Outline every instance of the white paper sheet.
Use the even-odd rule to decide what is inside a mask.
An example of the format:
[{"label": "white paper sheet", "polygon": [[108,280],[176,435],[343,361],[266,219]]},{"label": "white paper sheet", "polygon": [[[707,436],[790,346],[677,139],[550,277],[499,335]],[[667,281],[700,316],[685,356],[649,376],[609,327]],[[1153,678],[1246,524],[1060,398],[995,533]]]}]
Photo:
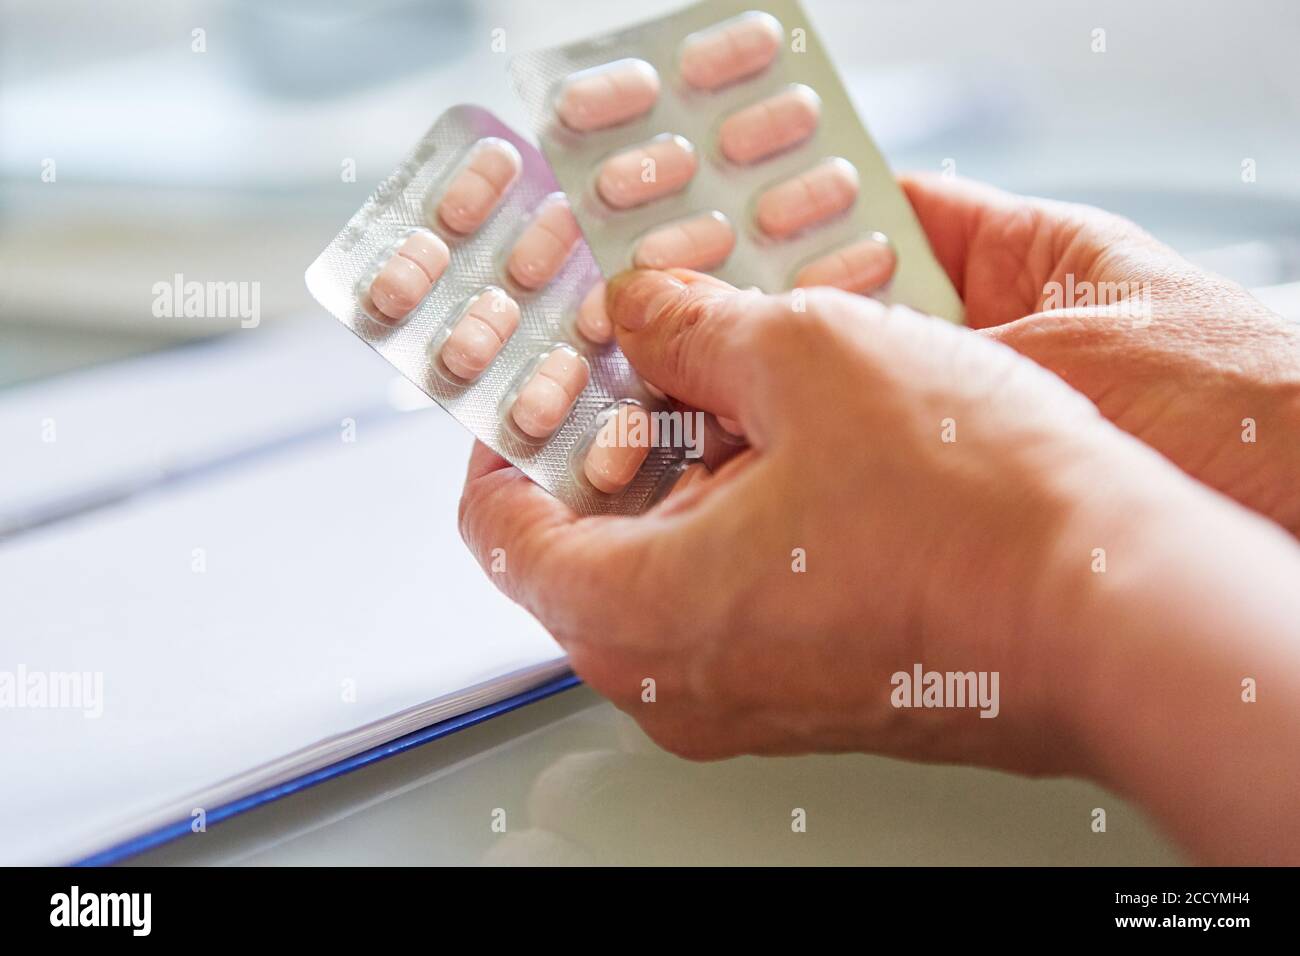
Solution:
[{"label": "white paper sheet", "polygon": [[[470,442],[465,432],[437,408],[360,423],[353,443],[332,430],[209,472],[202,470],[119,503],[19,534],[0,545],[0,672],[90,672],[103,674],[103,716],[89,718],[80,708],[0,708],[0,862],[66,862],[204,806],[202,801],[253,791],[290,771],[365,748],[386,734],[384,722],[361,738],[346,734],[441,698],[440,717],[464,710],[456,698],[467,688],[486,683],[473,707],[539,682],[563,669],[561,652],[535,621],[496,592],[458,539],[455,510]],[[271,761],[297,753],[290,765],[270,768]],[[243,774],[235,787],[213,788]],[[323,752],[313,746],[339,734]]]}]

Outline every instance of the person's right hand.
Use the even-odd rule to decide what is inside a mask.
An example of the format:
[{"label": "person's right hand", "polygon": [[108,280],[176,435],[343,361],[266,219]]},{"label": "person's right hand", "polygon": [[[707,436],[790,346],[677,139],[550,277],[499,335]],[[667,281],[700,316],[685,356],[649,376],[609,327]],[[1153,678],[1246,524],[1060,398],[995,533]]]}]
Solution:
[{"label": "person's right hand", "polygon": [[[965,329],[835,290],[809,289],[802,311],[791,297],[737,291],[715,279],[679,270],[634,273],[609,282],[609,306],[624,354],[641,374],[686,404],[739,421],[752,445],[714,474],[642,516],[580,518],[484,448],[476,453],[462,506],[463,534],[487,568],[502,548],[509,570],[492,578],[530,609],[565,647],[579,675],[635,715],[664,746],[697,756],[855,748],[1043,771],[1069,760],[1068,725],[1095,647],[1067,638],[1070,609],[1095,578],[1087,571],[1093,546],[1111,547],[1157,511],[1214,512],[1228,507],[1103,419],[1086,399],[1024,357]],[[891,674],[919,663],[941,670],[1000,671],[1005,699],[999,720],[972,719],[971,711],[900,721],[889,704]],[[642,680],[657,680],[658,704],[641,705]]]},{"label": "person's right hand", "polygon": [[[461,510],[462,534],[495,583],[530,610],[564,647],[578,676],[629,713],[665,748],[690,757],[856,750],[1040,772],[1083,772],[1134,794],[1210,857],[1295,858],[1300,833],[1247,829],[1265,810],[1241,814],[1242,801],[1280,809],[1296,796],[1289,751],[1299,719],[1300,673],[1294,646],[1283,640],[1298,610],[1286,583],[1300,573],[1300,549],[1281,529],[1198,485],[1148,448],[1103,420],[1091,403],[1033,362],[978,333],[835,290],[809,289],[801,311],[792,297],[737,291],[709,277],[678,271],[633,273],[610,281],[607,300],[623,352],[642,375],[685,403],[738,421],[752,445],[715,472],[639,516],[579,516],[480,444],[472,458]],[[925,671],[1000,674],[998,718],[984,720],[973,706],[899,709],[894,674]],[[1268,705],[1234,705],[1243,673],[1268,681]],[[1204,825],[1230,811],[1241,824],[1229,830]]]},{"label": "person's right hand", "polygon": [[[1276,521],[1300,537],[1300,324],[1276,316],[1236,284],[1199,270],[1127,220],[1091,207],[1015,196],[980,184],[934,176],[903,176],[901,182],[938,257],[966,304],[968,325],[1034,359],[1092,400],[1104,416],[1166,456],[1190,475]],[[1073,288],[1076,302],[1085,293],[1107,300],[1113,292],[1148,294],[1150,299],[1091,306],[1051,300]]]}]

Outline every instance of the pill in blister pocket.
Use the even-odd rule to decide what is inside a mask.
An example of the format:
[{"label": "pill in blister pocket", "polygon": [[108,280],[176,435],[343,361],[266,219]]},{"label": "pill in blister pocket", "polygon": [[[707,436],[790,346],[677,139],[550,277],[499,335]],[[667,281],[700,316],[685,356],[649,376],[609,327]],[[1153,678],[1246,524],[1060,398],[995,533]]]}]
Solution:
[{"label": "pill in blister pocket", "polygon": [[454,177],[444,193],[437,209],[438,218],[450,230],[461,235],[467,235],[476,231],[494,210],[514,182],[521,169],[521,161],[518,151],[508,142],[495,138],[480,140],[473,149],[467,162]]},{"label": "pill in blister pocket", "polygon": [[605,309],[605,297],[606,289],[605,282],[601,279],[585,295],[579,307],[575,323],[577,330],[586,340],[598,345],[608,344],[615,337],[612,323]]},{"label": "pill in blister pocket", "polygon": [[683,268],[707,271],[720,265],[728,258],[735,244],[735,234],[731,225],[722,214],[714,211],[668,224],[653,230],[644,236],[637,245],[634,260],[635,266],[654,269]]},{"label": "pill in blister pocket", "polygon": [[654,68],[643,60],[630,58],[616,61],[575,74],[563,83],[556,102],[556,110],[564,124],[574,130],[584,132],[615,126],[647,113],[655,106],[660,90],[659,76]]},{"label": "pill in blister pocket", "polygon": [[545,199],[535,212],[533,218],[517,239],[509,257],[508,268],[511,277],[520,285],[530,290],[536,290],[546,285],[562,268],[582,234],[567,201],[562,194],[553,194]]},{"label": "pill in blister pocket", "polygon": [[804,265],[797,273],[795,283],[798,287],[830,286],[858,293],[866,293],[884,286],[891,277],[896,265],[896,254],[884,235],[877,233],[867,238],[854,242]]},{"label": "pill in blister pocket", "polygon": [[620,491],[630,483],[647,457],[650,447],[650,424],[647,412],[639,405],[628,402],[619,405],[616,412],[604,421],[587,452],[583,467],[583,473],[593,486],[603,492],[610,494]]},{"label": "pill in blister pocket", "polygon": [[549,437],[562,423],[588,381],[589,369],[585,360],[570,348],[561,346],[548,353],[518,393],[510,412],[515,425],[528,436],[540,439]]},{"label": "pill in blister pocket", "polygon": [[486,369],[517,329],[520,321],[520,310],[518,304],[501,290],[490,288],[476,295],[465,310],[441,348],[439,353],[444,365],[455,375],[464,380],[474,380]]},{"label": "pill in blister pocket", "polygon": [[845,211],[856,201],[859,185],[857,172],[850,162],[834,156],[805,172],[768,189],[760,196],[757,206],[757,221],[763,232],[774,238],[784,238]]},{"label": "pill in blister pocket", "polygon": [[803,142],[815,132],[820,118],[820,103],[815,93],[806,86],[798,85],[731,114],[721,125],[719,132],[719,146],[724,156],[733,163],[748,164],[775,154]]},{"label": "pill in blister pocket", "polygon": [[775,59],[781,44],[781,26],[775,18],[765,13],[751,12],[733,18],[710,28],[688,36],[683,43],[679,63],[682,76],[690,85],[702,90],[713,90],[766,69]]},{"label": "pill in blister pocket", "polygon": [[440,238],[426,231],[418,231],[411,234],[384,265],[369,287],[370,298],[378,312],[395,324],[401,321],[416,307],[442,275],[450,260],[450,254],[446,245]]},{"label": "pill in blister pocket", "polygon": [[632,208],[678,191],[689,183],[697,171],[698,161],[694,147],[682,137],[667,134],[639,146],[618,153],[603,162],[597,181],[597,191],[604,202],[617,209]]}]

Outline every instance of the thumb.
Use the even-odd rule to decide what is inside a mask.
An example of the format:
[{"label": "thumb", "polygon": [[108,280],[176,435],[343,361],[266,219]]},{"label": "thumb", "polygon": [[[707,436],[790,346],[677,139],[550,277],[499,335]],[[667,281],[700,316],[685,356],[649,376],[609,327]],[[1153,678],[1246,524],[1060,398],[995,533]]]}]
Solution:
[{"label": "thumb", "polygon": [[643,379],[682,402],[726,418],[743,419],[753,391],[751,331],[761,317],[779,307],[774,301],[758,292],[742,292],[714,278],[686,270],[635,270],[615,276],[608,284],[606,304],[624,354]]},{"label": "thumb", "polygon": [[1182,271],[1179,257],[1131,222],[1116,215],[1084,205],[1014,195],[980,183],[930,174],[900,176],[900,182],[937,256],[966,305],[967,325],[979,329],[1000,325],[1041,311],[1049,282],[1063,282],[1068,274],[1088,283],[1121,282]]}]

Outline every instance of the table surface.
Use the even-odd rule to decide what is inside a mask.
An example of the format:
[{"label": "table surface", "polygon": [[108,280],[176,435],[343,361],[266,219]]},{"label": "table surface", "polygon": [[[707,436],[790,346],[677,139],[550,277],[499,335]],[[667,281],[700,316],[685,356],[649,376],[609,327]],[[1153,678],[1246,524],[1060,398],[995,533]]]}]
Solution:
[{"label": "table surface", "polygon": [[[1070,779],[1031,780],[982,769],[916,764],[865,755],[742,759],[694,764],[659,751],[626,716],[581,686],[464,731],[282,799],[131,859],[129,865],[422,865],[426,864],[787,865],[1168,865],[1182,863],[1179,854],[1132,807],[1095,786]],[[1093,811],[1106,810],[1106,833],[1092,832]],[[795,811],[804,810],[805,832],[793,832]]]}]

